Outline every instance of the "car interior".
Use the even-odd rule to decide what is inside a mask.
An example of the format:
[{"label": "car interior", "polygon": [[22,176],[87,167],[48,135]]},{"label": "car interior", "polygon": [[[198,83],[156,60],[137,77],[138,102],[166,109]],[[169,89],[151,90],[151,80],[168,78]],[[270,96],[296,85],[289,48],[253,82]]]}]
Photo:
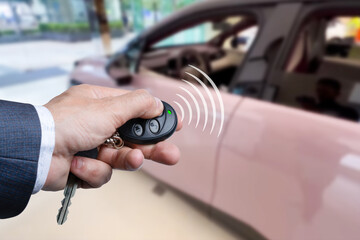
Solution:
[{"label": "car interior", "polygon": [[189,72],[200,78],[204,78],[187,65],[189,64],[198,67],[210,76],[218,87],[226,89],[234,75],[236,70],[243,60],[246,53],[254,40],[257,33],[257,23],[254,17],[246,16],[228,16],[226,17],[218,18],[194,24],[194,25],[178,31],[172,35],[151,46],[142,56],[140,66],[160,74],[168,76],[175,79],[185,79],[191,81],[193,80],[184,72]]},{"label": "car interior", "polygon": [[[360,104],[360,46],[356,39],[352,36],[357,35],[352,27],[352,22],[359,17],[355,16],[349,16],[327,15],[329,16],[315,17],[306,21],[301,30],[285,67],[285,73],[282,75],[281,80],[272,86],[277,89],[274,98],[274,102],[314,112],[352,121],[359,122]],[[343,36],[329,36],[329,33],[334,25],[334,21],[343,25],[344,31]]]}]

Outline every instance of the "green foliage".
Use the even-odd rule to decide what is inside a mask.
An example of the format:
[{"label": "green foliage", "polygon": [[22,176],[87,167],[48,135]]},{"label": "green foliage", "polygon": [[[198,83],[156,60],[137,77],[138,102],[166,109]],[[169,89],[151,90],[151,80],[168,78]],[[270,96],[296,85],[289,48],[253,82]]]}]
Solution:
[{"label": "green foliage", "polygon": [[34,35],[39,33],[41,31],[37,29],[32,29],[30,30],[22,30],[22,33],[25,35]]},{"label": "green foliage", "polygon": [[4,30],[0,31],[0,36],[4,36],[13,35],[15,34],[15,31],[11,30]]},{"label": "green foliage", "polygon": [[[141,1],[141,3],[143,8],[148,10],[153,11],[155,6],[156,6],[158,10],[159,9],[162,3],[162,1],[160,0],[148,0],[144,1]],[[172,1],[170,0],[165,0],[168,1]]]},{"label": "green foliage", "polygon": [[356,46],[353,46],[355,47],[352,47],[349,53],[348,59],[360,60],[360,47]]},{"label": "green foliage", "polygon": [[186,6],[191,4],[195,2],[194,0],[178,0],[176,3],[176,10],[182,9],[182,8],[186,7]]},{"label": "green foliage", "polygon": [[39,29],[43,32],[54,32],[67,33],[82,32],[86,32],[90,31],[90,28],[88,24],[86,23],[43,23],[39,25]]},{"label": "green foliage", "polygon": [[121,0],[119,1],[123,3],[121,3],[124,8],[126,9],[130,9],[131,7],[131,0]]},{"label": "green foliage", "polygon": [[117,29],[121,29],[123,28],[123,24],[122,21],[112,21],[114,22],[109,22],[110,29],[114,30]]},{"label": "green foliage", "polygon": [[[39,30],[42,32],[52,32],[65,33],[86,32],[90,31],[90,26],[86,23],[43,23],[39,25]],[[112,21],[114,22],[109,22],[109,24],[110,28],[114,30],[117,29],[122,29],[123,25],[122,21]]]},{"label": "green foliage", "polygon": [[[24,35],[34,35],[39,33],[39,30],[37,29],[33,29],[29,30],[23,30],[20,32]],[[7,36],[16,35],[16,32],[13,30],[2,30],[4,31],[0,31],[0,36]]]}]

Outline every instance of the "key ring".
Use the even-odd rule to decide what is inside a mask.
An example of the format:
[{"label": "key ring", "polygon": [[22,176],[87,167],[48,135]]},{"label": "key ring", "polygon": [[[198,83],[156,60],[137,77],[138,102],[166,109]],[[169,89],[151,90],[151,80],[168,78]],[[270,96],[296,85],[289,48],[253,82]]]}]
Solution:
[{"label": "key ring", "polygon": [[110,138],[106,139],[107,140],[103,143],[108,147],[110,147],[118,150],[122,148],[124,146],[124,142],[120,136],[118,132],[115,132]]}]

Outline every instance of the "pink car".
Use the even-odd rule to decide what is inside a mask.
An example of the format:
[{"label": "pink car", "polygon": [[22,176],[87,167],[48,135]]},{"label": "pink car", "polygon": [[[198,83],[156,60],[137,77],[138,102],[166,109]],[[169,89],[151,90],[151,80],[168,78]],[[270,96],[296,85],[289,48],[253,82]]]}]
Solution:
[{"label": "pink car", "polygon": [[[171,104],[184,119],[184,128],[168,140],[177,144],[182,152],[180,163],[172,168],[149,163],[143,168],[151,175],[209,206],[209,214],[214,217],[220,216],[247,239],[298,240],[360,240],[360,127],[359,123],[360,101],[360,47],[353,41],[348,56],[328,56],[327,51],[326,32],[334,20],[343,22],[348,28],[348,35],[354,39],[359,27],[355,24],[354,17],[360,16],[360,2],[349,0],[298,1],[276,0],[243,0],[239,1],[205,1],[183,9],[138,36],[123,49],[109,58],[89,58],[78,61],[71,76],[73,84],[87,83],[117,88],[135,89],[140,88],[148,89],[152,94]],[[214,82],[216,89],[206,77],[193,68],[189,64],[206,73]],[[200,85],[196,78],[203,80]],[[218,99],[217,88],[221,94]]]}]

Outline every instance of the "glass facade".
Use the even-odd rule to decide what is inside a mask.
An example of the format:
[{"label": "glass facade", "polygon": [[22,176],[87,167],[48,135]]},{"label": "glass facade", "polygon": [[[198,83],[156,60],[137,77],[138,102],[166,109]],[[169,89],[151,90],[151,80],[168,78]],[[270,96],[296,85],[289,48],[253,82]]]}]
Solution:
[{"label": "glass facade", "polygon": [[[153,25],[176,10],[196,1],[194,0],[0,0],[0,55],[8,57],[2,57],[0,63],[0,77],[9,73],[22,73],[22,71],[42,69],[54,66],[64,66],[67,70],[76,60],[89,56],[110,54],[121,48],[125,42],[137,33]],[[99,31],[99,21],[94,11],[95,1],[103,1],[106,16],[110,29],[111,41],[105,42]]]},{"label": "glass facade", "polygon": [[[47,33],[45,37],[49,37],[49,32],[56,33],[72,32],[70,33],[88,31],[89,27],[89,22],[86,4],[92,4],[93,0],[0,0],[0,39],[10,35],[18,36],[22,36],[22,40],[27,40],[23,36],[35,35],[40,38],[39,33]],[[196,0],[104,0],[105,2],[107,17],[111,28],[117,31],[126,26],[127,30],[141,31],[145,28],[150,27],[163,18],[175,11],[194,2]]]}]

